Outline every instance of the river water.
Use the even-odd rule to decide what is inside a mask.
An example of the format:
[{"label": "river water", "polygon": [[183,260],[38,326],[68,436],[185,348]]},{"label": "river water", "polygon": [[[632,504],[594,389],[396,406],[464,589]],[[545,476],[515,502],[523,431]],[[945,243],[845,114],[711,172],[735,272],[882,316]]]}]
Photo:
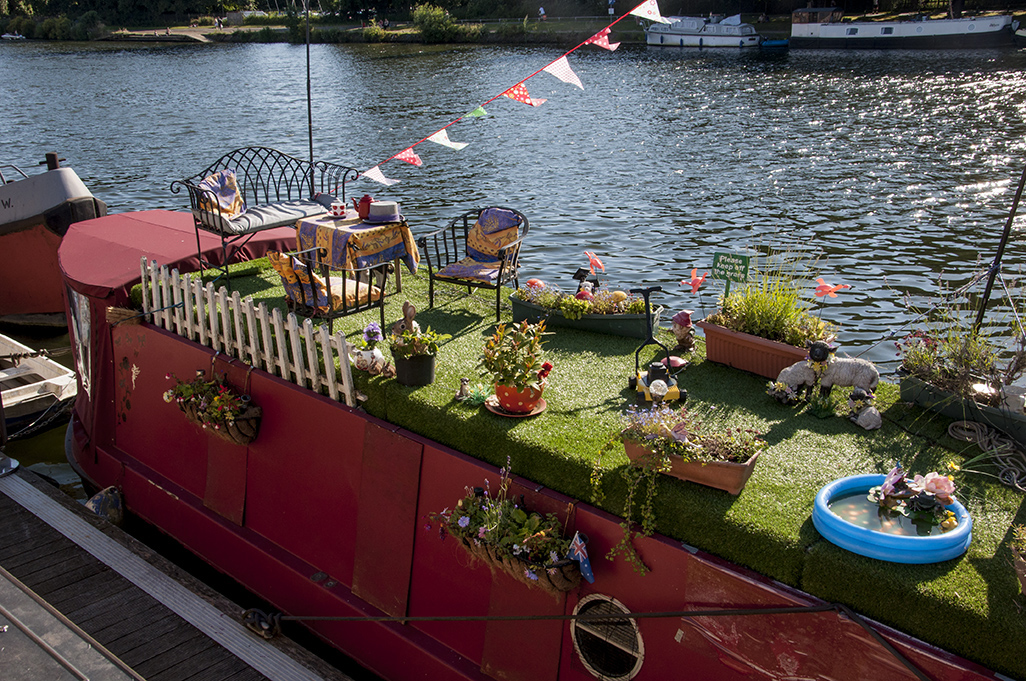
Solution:
[{"label": "river water", "polygon": [[[1026,51],[752,51],[679,49],[624,45],[614,53],[588,45],[568,57],[583,90],[540,72],[525,83],[531,97],[549,100],[537,108],[502,97],[485,104],[489,116],[461,121],[447,129],[450,140],[469,144],[459,152],[427,141],[415,146],[424,166],[392,160],[381,166],[384,175],[402,181],[389,187],[361,178],[347,192],[400,202],[415,233],[424,233],[465,208],[490,204],[518,207],[532,220],[522,274],[571,287],[571,275],[593,250],[605,263],[609,282],[616,287],[664,286],[653,302],[708,313],[716,304],[717,287],[708,281],[696,296],[677,282],[711,269],[714,254],[755,247],[814,248],[823,254],[814,275],[849,287],[836,298],[819,301],[822,317],[840,324],[839,349],[893,367],[894,349],[888,338],[912,324],[902,295],[923,309],[937,291],[938,279],[957,287],[993,258],[1026,157]],[[193,174],[232,148],[260,144],[308,157],[306,47],[278,44],[152,46],[29,42],[0,44],[1,163],[35,164],[50,149],[60,153],[111,211],[187,207],[187,198],[168,191],[172,180]],[[310,48],[314,156],[367,170],[426,137],[559,58],[562,48],[396,45],[315,45]],[[1014,236],[1003,263],[1013,295],[1026,252]],[[1007,329],[1014,322],[996,293],[989,317]]]}]

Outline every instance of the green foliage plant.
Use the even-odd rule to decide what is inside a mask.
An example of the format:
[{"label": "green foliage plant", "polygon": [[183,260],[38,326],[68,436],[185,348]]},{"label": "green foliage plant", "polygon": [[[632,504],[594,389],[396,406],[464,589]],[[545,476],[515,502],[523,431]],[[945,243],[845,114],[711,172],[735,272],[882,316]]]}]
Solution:
[{"label": "green foliage plant", "polygon": [[806,297],[810,288],[807,282],[816,261],[796,254],[771,252],[753,257],[750,267],[754,275],[748,282],[738,285],[720,298],[720,310],[705,320],[731,330],[798,347],[803,347],[815,340],[832,340],[836,333],[836,327],[810,312],[813,302]]},{"label": "green foliage plant", "polygon": [[458,501],[454,508],[428,514],[428,530],[437,524],[441,536],[450,535],[466,543],[488,546],[497,559],[512,558],[525,563],[525,575],[531,579],[537,579],[537,571],[547,569],[569,553],[570,540],[564,538],[565,526],[553,512],[544,515],[524,509],[510,496],[511,472],[508,459],[505,467],[501,469],[498,489],[493,492],[487,479],[484,487],[466,488],[466,495]]},{"label": "green foliage plant", "polygon": [[496,385],[509,386],[521,392],[531,389],[542,390],[552,365],[544,361],[543,338],[545,331],[545,324],[544,320],[534,324],[525,321],[518,324],[500,324],[486,343],[480,365],[487,372],[491,374]]},{"label": "green foliage plant", "polygon": [[390,351],[395,359],[425,355],[437,355],[440,343],[451,338],[450,334],[439,334],[428,327],[422,331],[418,329],[408,329],[398,336],[390,336]]},{"label": "green foliage plant", "polygon": [[475,24],[465,25],[456,20],[449,12],[441,7],[425,3],[415,6],[413,13],[413,24],[420,32],[422,42],[429,44],[457,42],[474,42],[480,37],[481,29],[480,25]]},{"label": "green foliage plant", "polygon": [[602,500],[601,477],[602,458],[606,452],[616,448],[622,443],[632,443],[645,448],[648,454],[620,471],[627,485],[623,520],[620,524],[623,534],[620,540],[606,555],[611,561],[620,554],[638,573],[645,574],[648,568],[635,549],[633,540],[635,536],[651,536],[655,529],[654,503],[656,496],[658,474],[670,471],[672,461],[724,461],[744,463],[766,446],[765,440],[755,431],[738,427],[710,429],[684,406],[678,410],[664,404],[653,404],[648,409],[631,405],[624,415],[622,429],[613,434],[599,452],[593,464],[591,480],[594,500],[598,503]]},{"label": "green foliage plant", "polygon": [[[1014,336],[1013,347],[1004,353],[1005,365],[1001,365],[1003,343],[992,327],[976,327],[970,311],[960,302],[962,291],[948,291],[940,284],[941,295],[938,302],[926,312],[920,312],[915,316],[924,320],[922,326],[910,332],[895,343],[901,362],[899,372],[915,377],[940,389],[960,396],[996,406],[998,402],[997,388],[1014,383],[1026,371],[1026,336],[1021,334]],[[973,387],[982,383],[996,390],[981,392]],[[907,296],[905,304],[910,313],[915,313]]]},{"label": "green foliage plant", "polygon": [[644,314],[644,299],[618,291],[610,291],[604,288],[593,291],[591,300],[578,298],[574,295],[562,292],[558,287],[549,285],[529,286],[516,289],[514,296],[520,300],[531,303],[548,310],[558,311],[568,319],[579,319],[588,314],[610,315],[615,314]]}]

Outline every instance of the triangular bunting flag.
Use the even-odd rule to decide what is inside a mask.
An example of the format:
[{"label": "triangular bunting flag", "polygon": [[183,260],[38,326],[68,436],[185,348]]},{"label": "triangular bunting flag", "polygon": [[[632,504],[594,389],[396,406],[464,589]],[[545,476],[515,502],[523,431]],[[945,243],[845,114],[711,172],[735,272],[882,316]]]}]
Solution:
[{"label": "triangular bunting flag", "polygon": [[615,50],[619,47],[620,43],[610,43],[608,39],[610,29],[606,27],[584,42],[587,44],[593,44],[611,51]]},{"label": "triangular bunting flag", "polygon": [[583,86],[579,78],[569,65],[567,58],[563,56],[548,66],[544,68],[544,71],[564,82],[575,85],[583,90]]},{"label": "triangular bunting flag", "polygon": [[419,167],[422,165],[422,159],[414,152],[411,146],[395,156],[396,159],[402,160]]},{"label": "triangular bunting flag", "polygon": [[488,115],[484,108],[479,106],[474,110],[464,115],[462,118],[477,118],[482,117]]},{"label": "triangular bunting flag", "polygon": [[383,174],[379,166],[376,166],[363,173],[363,176],[387,186],[399,183],[400,181],[398,180],[386,178]]},{"label": "triangular bunting flag", "polygon": [[521,82],[501,94],[511,99],[533,106],[539,106],[547,100],[545,99],[533,99],[530,97],[526,88]]},{"label": "triangular bunting flag", "polygon": [[449,148],[456,150],[460,150],[469,145],[465,143],[452,142],[447,135],[447,131],[443,128],[426,139]]},{"label": "triangular bunting flag", "polygon": [[672,23],[671,21],[662,17],[658,7],[657,0],[646,0],[646,1],[628,13],[642,18],[661,23]]}]

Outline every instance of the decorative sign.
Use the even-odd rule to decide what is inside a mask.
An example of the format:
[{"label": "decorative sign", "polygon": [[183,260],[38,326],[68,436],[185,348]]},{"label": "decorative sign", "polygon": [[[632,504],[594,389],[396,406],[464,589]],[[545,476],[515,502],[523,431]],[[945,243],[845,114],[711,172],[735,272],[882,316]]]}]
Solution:
[{"label": "decorative sign", "polygon": [[748,278],[749,262],[749,256],[743,255],[723,253],[715,253],[712,271],[712,278],[719,279],[739,283],[745,282]]}]

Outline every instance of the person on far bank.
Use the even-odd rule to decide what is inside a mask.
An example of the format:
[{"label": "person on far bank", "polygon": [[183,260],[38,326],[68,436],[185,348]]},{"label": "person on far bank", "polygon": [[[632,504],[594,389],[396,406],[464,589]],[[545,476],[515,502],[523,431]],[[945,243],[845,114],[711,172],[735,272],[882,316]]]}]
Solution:
[{"label": "person on far bank", "polygon": [[542,21],[546,20],[546,15],[545,11],[543,7],[539,7],[539,16]]}]

